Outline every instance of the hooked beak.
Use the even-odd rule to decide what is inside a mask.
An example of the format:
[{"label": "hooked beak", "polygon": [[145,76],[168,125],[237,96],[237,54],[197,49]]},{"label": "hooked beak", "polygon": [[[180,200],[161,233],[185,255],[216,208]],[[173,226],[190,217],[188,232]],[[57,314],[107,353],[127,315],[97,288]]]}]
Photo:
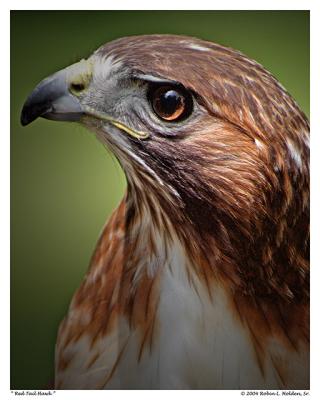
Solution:
[{"label": "hooked beak", "polygon": [[29,124],[37,118],[41,117],[52,120],[61,121],[70,121],[72,122],[79,121],[83,114],[83,110],[78,98],[70,93],[69,88],[66,68],[56,73],[41,81],[32,92],[27,99],[23,107],[20,120],[22,125],[24,126]]},{"label": "hooked beak", "polygon": [[145,139],[149,137],[148,133],[138,131],[117,120],[101,111],[96,110],[87,105],[81,105],[77,96],[71,93],[79,94],[88,88],[92,77],[92,62],[87,60],[81,60],[81,61],[66,68],[50,76],[39,83],[27,99],[22,110],[20,119],[23,126],[27,125],[39,117],[57,121],[69,121],[73,122],[80,121],[81,117],[85,115],[94,118],[98,120],[107,122],[136,139]]}]

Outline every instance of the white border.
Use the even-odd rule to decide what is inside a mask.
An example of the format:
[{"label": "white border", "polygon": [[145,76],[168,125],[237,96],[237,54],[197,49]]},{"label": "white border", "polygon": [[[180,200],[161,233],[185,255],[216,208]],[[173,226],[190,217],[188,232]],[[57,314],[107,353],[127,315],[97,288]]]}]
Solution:
[{"label": "white border", "polygon": [[90,3],[86,1],[66,0],[56,0],[53,2],[46,2],[42,0],[14,0],[10,2],[3,1],[7,9],[18,10],[110,10],[309,10],[315,6],[317,0],[268,0],[270,1],[262,0],[258,1],[254,0],[243,0],[240,2],[237,0],[227,0],[223,1],[211,0],[199,0],[195,1],[187,0],[163,0],[160,2],[141,0],[132,1],[126,0],[111,1],[95,0],[91,0]]},{"label": "white border", "polygon": [[[320,86],[319,77],[320,73],[319,18],[319,4],[318,0],[310,1],[293,0],[245,1],[208,1],[198,0],[194,3],[190,1],[178,1],[162,0],[159,5],[155,2],[129,1],[113,2],[90,0],[90,10],[110,9],[125,10],[142,9],[184,10],[311,10],[311,139],[311,208],[311,259],[312,263],[311,286],[312,297],[311,302],[312,319],[311,344],[311,390],[309,396],[303,396],[316,400],[320,399],[319,381],[320,335],[319,312],[320,296],[319,250],[320,246],[319,223],[320,187],[319,171],[320,149],[319,117],[320,113],[320,100],[319,96]],[[0,137],[1,143],[0,147],[1,205],[0,209],[1,243],[0,287],[1,311],[0,339],[1,347],[0,399],[14,398],[10,394],[9,386],[10,379],[9,314],[9,261],[9,240],[10,224],[9,217],[10,201],[9,197],[10,179],[9,165],[10,161],[10,143],[9,139],[10,125],[10,112],[9,108],[10,86],[9,82],[10,70],[9,62],[10,58],[10,10],[65,10],[69,9],[82,10],[88,10],[88,2],[59,0],[48,2],[42,0],[6,1],[2,0],[0,7],[1,51],[1,102],[0,106],[2,127]],[[120,398],[126,396],[134,399],[152,396],[153,398],[182,396],[186,398],[197,397],[222,400],[242,397],[240,391],[150,391],[143,391],[70,391],[59,391],[49,398],[67,399]],[[300,396],[285,396],[286,399],[300,398]],[[280,398],[266,395],[267,398]]]}]

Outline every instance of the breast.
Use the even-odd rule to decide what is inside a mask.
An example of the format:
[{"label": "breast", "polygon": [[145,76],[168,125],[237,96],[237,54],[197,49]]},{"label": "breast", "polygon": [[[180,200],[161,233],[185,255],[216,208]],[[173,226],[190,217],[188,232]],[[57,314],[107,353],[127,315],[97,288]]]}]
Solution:
[{"label": "breast", "polygon": [[[72,361],[62,371],[60,367],[56,377],[59,388],[81,389],[243,389],[306,388],[308,378],[305,366],[307,362],[307,353],[300,349],[296,351],[289,351],[275,338],[269,337],[262,361],[257,353],[256,345],[252,340],[252,334],[236,315],[232,307],[232,302],[224,287],[217,282],[211,282],[209,288],[195,271],[200,270],[186,254],[179,240],[175,237],[169,246],[158,237],[157,244],[158,250],[166,251],[165,256],[157,252],[158,269],[149,269],[148,273],[150,278],[157,276],[157,283],[150,295],[154,297],[154,311],[153,322],[148,324],[144,323],[144,329],[124,313],[119,315],[111,330],[93,343],[89,332],[85,332],[76,340],[69,343],[63,353],[65,358],[71,357]],[[144,308],[144,319],[151,318],[141,296],[134,307]],[[69,314],[66,323],[71,326],[71,321],[80,316]],[[159,265],[159,259],[165,261]],[[68,329],[64,329],[64,336]]]},{"label": "breast", "polygon": [[[160,289],[160,300],[157,311],[157,325],[156,334],[151,347],[146,348],[138,364],[134,356],[127,358],[125,354],[120,367],[118,376],[125,377],[126,385],[133,388],[195,389],[223,389],[278,388],[305,387],[307,380],[305,352],[289,352],[275,339],[271,337],[263,361],[259,360],[250,333],[234,314],[230,299],[224,288],[217,283],[213,285],[210,292],[195,272],[197,269],[186,256],[178,239],[170,248],[168,260],[162,271]],[[137,339],[133,337],[129,344],[132,350],[126,354],[137,354]]]}]

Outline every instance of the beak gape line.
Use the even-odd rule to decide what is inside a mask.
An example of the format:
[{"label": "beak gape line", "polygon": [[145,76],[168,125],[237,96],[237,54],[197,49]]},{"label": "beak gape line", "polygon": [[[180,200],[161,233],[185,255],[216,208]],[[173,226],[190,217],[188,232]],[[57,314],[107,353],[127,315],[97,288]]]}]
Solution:
[{"label": "beak gape line", "polygon": [[21,123],[24,127],[39,117],[58,121],[81,122],[82,117],[86,115],[98,119],[102,121],[106,121],[132,137],[141,140],[149,138],[149,133],[136,131],[123,123],[114,119],[101,111],[97,111],[90,107],[81,104],[78,97],[71,93],[69,89],[70,85],[70,81],[67,68],[56,73],[41,81],[35,88],[29,96],[24,105],[21,114]]},{"label": "beak gape line", "polygon": [[137,139],[143,140],[148,138],[150,134],[143,132],[137,131],[130,128],[126,125],[121,122],[116,120],[104,113],[99,111],[99,112],[87,106],[83,106],[84,114],[96,118],[100,120],[106,121],[110,123],[119,129],[125,132],[131,136]]}]

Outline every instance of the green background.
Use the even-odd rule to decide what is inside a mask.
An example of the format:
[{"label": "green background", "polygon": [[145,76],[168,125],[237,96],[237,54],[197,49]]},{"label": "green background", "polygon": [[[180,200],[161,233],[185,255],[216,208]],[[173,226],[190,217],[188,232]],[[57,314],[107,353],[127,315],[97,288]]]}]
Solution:
[{"label": "green background", "polygon": [[187,12],[175,11],[161,12],[133,11],[129,12],[113,11],[49,11],[17,11],[11,13],[11,387],[17,389],[43,388],[53,377],[54,345],[58,324],[65,313],[72,295],[81,282],[102,226],[123,195],[125,188],[124,176],[116,161],[92,135],[76,124],[58,123],[40,119],[24,129],[19,124],[20,111],[26,97],[40,80],[52,73],[88,55],[100,45],[115,38],[127,35],[150,33],[174,33],[191,35],[210,40],[238,49],[261,63],[274,74],[295,98],[305,112],[309,114],[309,13],[302,11],[225,11]]}]

